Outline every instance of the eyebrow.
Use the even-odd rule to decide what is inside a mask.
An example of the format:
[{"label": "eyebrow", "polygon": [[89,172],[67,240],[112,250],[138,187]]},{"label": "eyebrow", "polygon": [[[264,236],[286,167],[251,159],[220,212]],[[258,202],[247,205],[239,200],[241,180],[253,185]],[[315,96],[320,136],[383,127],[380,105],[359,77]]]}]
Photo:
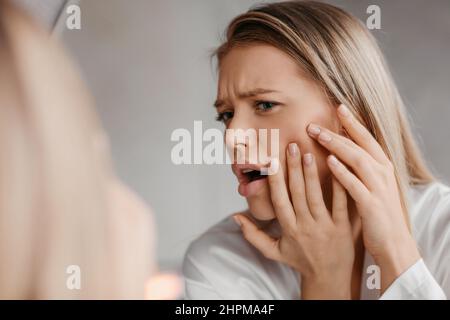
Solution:
[{"label": "eyebrow", "polygon": [[[241,99],[250,98],[258,95],[270,93],[279,92],[279,91],[271,89],[258,88],[245,92],[243,92],[238,94],[238,98]],[[214,103],[214,107],[217,108],[225,104],[225,99],[217,99]]]}]

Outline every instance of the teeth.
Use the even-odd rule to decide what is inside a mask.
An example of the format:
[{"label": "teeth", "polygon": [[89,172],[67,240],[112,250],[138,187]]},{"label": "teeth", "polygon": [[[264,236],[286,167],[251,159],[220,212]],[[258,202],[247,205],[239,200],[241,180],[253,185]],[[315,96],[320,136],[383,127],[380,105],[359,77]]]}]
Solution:
[{"label": "teeth", "polygon": [[242,173],[246,174],[247,173],[254,171],[255,171],[257,170],[249,169],[245,169],[241,171],[243,172]]}]

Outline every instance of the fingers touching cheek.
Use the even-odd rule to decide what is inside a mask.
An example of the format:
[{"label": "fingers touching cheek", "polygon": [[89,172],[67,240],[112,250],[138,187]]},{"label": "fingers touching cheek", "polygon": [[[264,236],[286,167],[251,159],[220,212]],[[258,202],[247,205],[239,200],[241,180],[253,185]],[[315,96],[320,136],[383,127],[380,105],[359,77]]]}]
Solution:
[{"label": "fingers touching cheek", "polygon": [[[330,173],[330,171],[326,161],[329,152],[318,144],[310,137],[306,134],[301,135],[293,136],[285,139],[281,144],[280,147],[280,163],[284,166],[286,165],[286,161],[285,154],[287,153],[282,150],[287,150],[289,143],[297,143],[301,156],[307,153],[313,154],[314,156],[318,171],[320,180],[323,183]],[[284,170],[285,178],[287,178],[286,170]]]},{"label": "fingers touching cheek", "polygon": [[[329,153],[306,134],[306,128],[305,133],[299,132],[289,135],[280,135],[279,152],[279,156],[281,168],[283,170],[285,181],[289,181],[288,176],[286,152],[290,143],[296,143],[299,149],[300,157],[307,153],[310,153],[314,155],[315,162],[322,186],[330,174],[330,170],[327,164],[327,157]],[[269,220],[274,219],[275,215],[270,196],[269,187],[265,185],[257,195],[246,199],[249,207],[249,210],[256,219],[261,220]]]}]

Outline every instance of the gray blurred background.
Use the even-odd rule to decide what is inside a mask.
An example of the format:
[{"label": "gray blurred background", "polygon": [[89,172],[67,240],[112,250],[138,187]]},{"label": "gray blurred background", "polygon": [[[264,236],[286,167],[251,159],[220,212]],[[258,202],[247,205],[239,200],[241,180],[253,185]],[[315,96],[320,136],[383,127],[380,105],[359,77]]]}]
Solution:
[{"label": "gray blurred background", "polygon": [[[111,138],[113,155],[119,175],[144,198],[153,208],[158,226],[158,250],[160,263],[164,269],[179,269],[186,248],[189,242],[211,225],[226,216],[245,207],[245,203],[236,192],[237,184],[227,165],[173,165],[171,161],[171,149],[176,144],[169,139],[175,128],[186,128],[192,132],[194,120],[202,120],[204,129],[212,127],[223,128],[214,119],[215,113],[212,107],[216,92],[216,76],[209,57],[211,50],[218,46],[227,23],[236,15],[263,1],[240,0],[81,0],[82,30],[64,30],[62,39],[80,65],[82,72],[96,99],[99,113]],[[450,182],[450,33],[450,0],[369,0],[339,0],[327,2],[340,6],[366,22],[366,8],[374,3],[381,7],[381,30],[372,31],[379,40],[409,111],[415,133],[430,165],[443,181]],[[19,0],[35,6],[39,16],[47,17],[41,1]]]}]

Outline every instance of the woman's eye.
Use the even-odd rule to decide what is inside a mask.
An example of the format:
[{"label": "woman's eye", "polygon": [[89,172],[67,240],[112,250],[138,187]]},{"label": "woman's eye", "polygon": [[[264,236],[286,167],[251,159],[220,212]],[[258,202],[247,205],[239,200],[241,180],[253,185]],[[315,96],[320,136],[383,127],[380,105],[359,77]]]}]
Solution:
[{"label": "woman's eye", "polygon": [[235,112],[233,112],[229,111],[220,113],[216,116],[216,120],[220,122],[226,123],[227,122],[233,117],[234,113]]},{"label": "woman's eye", "polygon": [[256,105],[257,109],[264,112],[264,111],[268,111],[272,109],[279,104],[275,103],[276,102],[260,101],[256,103]]}]

